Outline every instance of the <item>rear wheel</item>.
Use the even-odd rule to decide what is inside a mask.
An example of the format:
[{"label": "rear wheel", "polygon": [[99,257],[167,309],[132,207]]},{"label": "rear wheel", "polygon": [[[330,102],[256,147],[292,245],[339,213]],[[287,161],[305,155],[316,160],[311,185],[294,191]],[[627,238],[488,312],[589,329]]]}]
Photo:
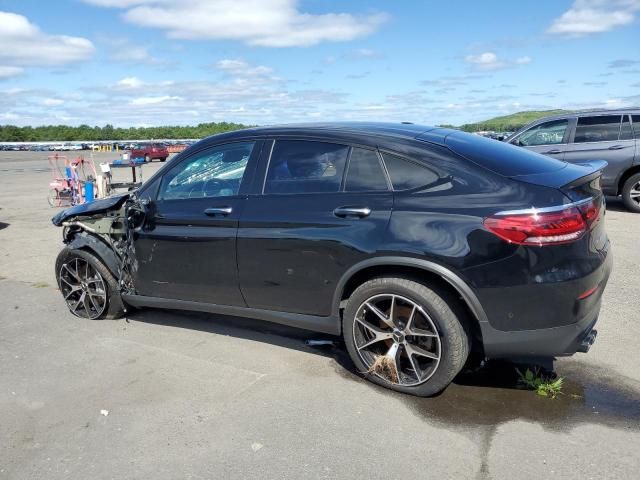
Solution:
[{"label": "rear wheel", "polygon": [[406,278],[383,277],[368,281],[355,290],[348,302],[343,317],[343,333],[347,349],[356,367],[365,377],[373,382],[391,389],[419,396],[428,396],[436,394],[445,388],[461,370],[469,354],[470,340],[462,324],[464,313],[456,299],[447,293]]},{"label": "rear wheel", "polygon": [[81,318],[94,319],[106,318],[110,319],[119,318],[124,315],[124,306],[120,296],[117,281],[111,273],[97,257],[87,251],[74,249],[66,247],[59,254],[56,261],[56,273],[58,286],[71,313]]},{"label": "rear wheel", "polygon": [[622,199],[624,204],[627,209],[633,212],[640,213],[640,173],[636,173],[626,180],[622,189]]}]

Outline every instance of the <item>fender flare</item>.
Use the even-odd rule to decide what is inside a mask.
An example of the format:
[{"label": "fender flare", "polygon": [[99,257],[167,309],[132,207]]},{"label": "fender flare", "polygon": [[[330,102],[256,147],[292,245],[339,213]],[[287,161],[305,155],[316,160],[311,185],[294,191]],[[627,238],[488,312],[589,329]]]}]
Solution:
[{"label": "fender flare", "polygon": [[437,275],[451,285],[460,295],[469,307],[472,313],[481,324],[488,324],[488,318],[477,296],[469,286],[460,276],[449,269],[437,263],[431,261],[409,257],[403,257],[385,256],[365,260],[354,265],[345,272],[338,282],[334,295],[333,304],[333,313],[338,319],[341,298],[344,288],[351,277],[363,269],[375,266],[391,266],[414,267]]},{"label": "fender flare", "polygon": [[70,249],[89,250],[97,256],[102,261],[109,271],[113,274],[116,279],[119,277],[120,267],[121,261],[111,247],[94,235],[84,232],[78,232],[67,245]]}]

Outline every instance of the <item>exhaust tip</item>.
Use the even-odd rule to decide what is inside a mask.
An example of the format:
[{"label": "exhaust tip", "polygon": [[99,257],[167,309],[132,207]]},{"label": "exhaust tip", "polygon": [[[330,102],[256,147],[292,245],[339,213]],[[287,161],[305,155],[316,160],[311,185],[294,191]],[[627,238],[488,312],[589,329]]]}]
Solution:
[{"label": "exhaust tip", "polygon": [[595,341],[598,333],[596,329],[592,329],[584,338],[581,342],[577,350],[578,352],[583,353],[587,353]]}]

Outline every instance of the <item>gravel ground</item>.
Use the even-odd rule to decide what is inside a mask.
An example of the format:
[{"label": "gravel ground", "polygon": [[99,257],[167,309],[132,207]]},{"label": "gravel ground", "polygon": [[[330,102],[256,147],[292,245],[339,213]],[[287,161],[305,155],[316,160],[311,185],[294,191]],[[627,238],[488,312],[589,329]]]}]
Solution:
[{"label": "gravel ground", "polygon": [[[511,387],[505,380],[512,371],[500,365],[459,379],[438,398],[418,399],[387,391],[359,379],[341,348],[309,348],[303,341],[320,335],[255,321],[212,315],[146,310],[132,314],[127,320],[89,322],[69,315],[55,286],[52,264],[61,246],[61,233],[49,220],[55,211],[45,201],[50,179],[45,153],[0,152],[0,478],[22,479],[95,478],[142,478],[169,479],[236,478],[240,479],[375,478],[638,478],[640,434],[640,367],[637,287],[640,283],[640,216],[625,212],[617,199],[610,199],[606,222],[614,253],[614,270],[605,294],[598,339],[590,353],[557,361],[556,370],[566,379],[565,394],[552,401]],[[145,167],[145,179],[161,164],[156,163]],[[98,162],[114,157],[109,154],[95,154]]]}]

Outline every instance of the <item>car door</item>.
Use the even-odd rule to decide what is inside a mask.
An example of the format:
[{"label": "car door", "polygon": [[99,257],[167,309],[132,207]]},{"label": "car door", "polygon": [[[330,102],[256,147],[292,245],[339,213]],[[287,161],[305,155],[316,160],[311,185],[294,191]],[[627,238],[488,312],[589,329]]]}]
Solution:
[{"label": "car door", "polygon": [[244,306],[245,304],[239,289],[236,256],[236,240],[238,223],[246,197],[246,191],[260,151],[261,141],[248,140],[212,146],[192,153],[170,168],[161,177],[155,198],[151,205],[150,217],[143,228],[136,231],[134,241],[136,264],[133,274],[136,290],[142,295],[225,305]]},{"label": "car door", "polygon": [[603,171],[601,180],[603,189],[607,193],[617,193],[617,183],[621,174],[632,165],[635,153],[635,144],[628,115],[598,115],[582,116],[578,118],[575,130],[566,149],[565,160],[573,163],[594,160],[605,160],[609,164]]},{"label": "car door", "polygon": [[241,218],[238,234],[238,262],[241,290],[249,307],[322,316],[330,315],[336,284],[349,267],[375,252],[388,224],[393,203],[393,195],[379,154],[375,148],[358,147],[327,141],[288,139],[281,138],[273,142],[268,156],[261,162],[264,182],[260,184],[258,194],[249,196]]},{"label": "car door", "polygon": [[570,118],[564,118],[547,121],[537,124],[526,130],[510,140],[512,144],[523,147],[536,152],[553,157],[560,160],[564,159],[565,152],[574,119]]}]

